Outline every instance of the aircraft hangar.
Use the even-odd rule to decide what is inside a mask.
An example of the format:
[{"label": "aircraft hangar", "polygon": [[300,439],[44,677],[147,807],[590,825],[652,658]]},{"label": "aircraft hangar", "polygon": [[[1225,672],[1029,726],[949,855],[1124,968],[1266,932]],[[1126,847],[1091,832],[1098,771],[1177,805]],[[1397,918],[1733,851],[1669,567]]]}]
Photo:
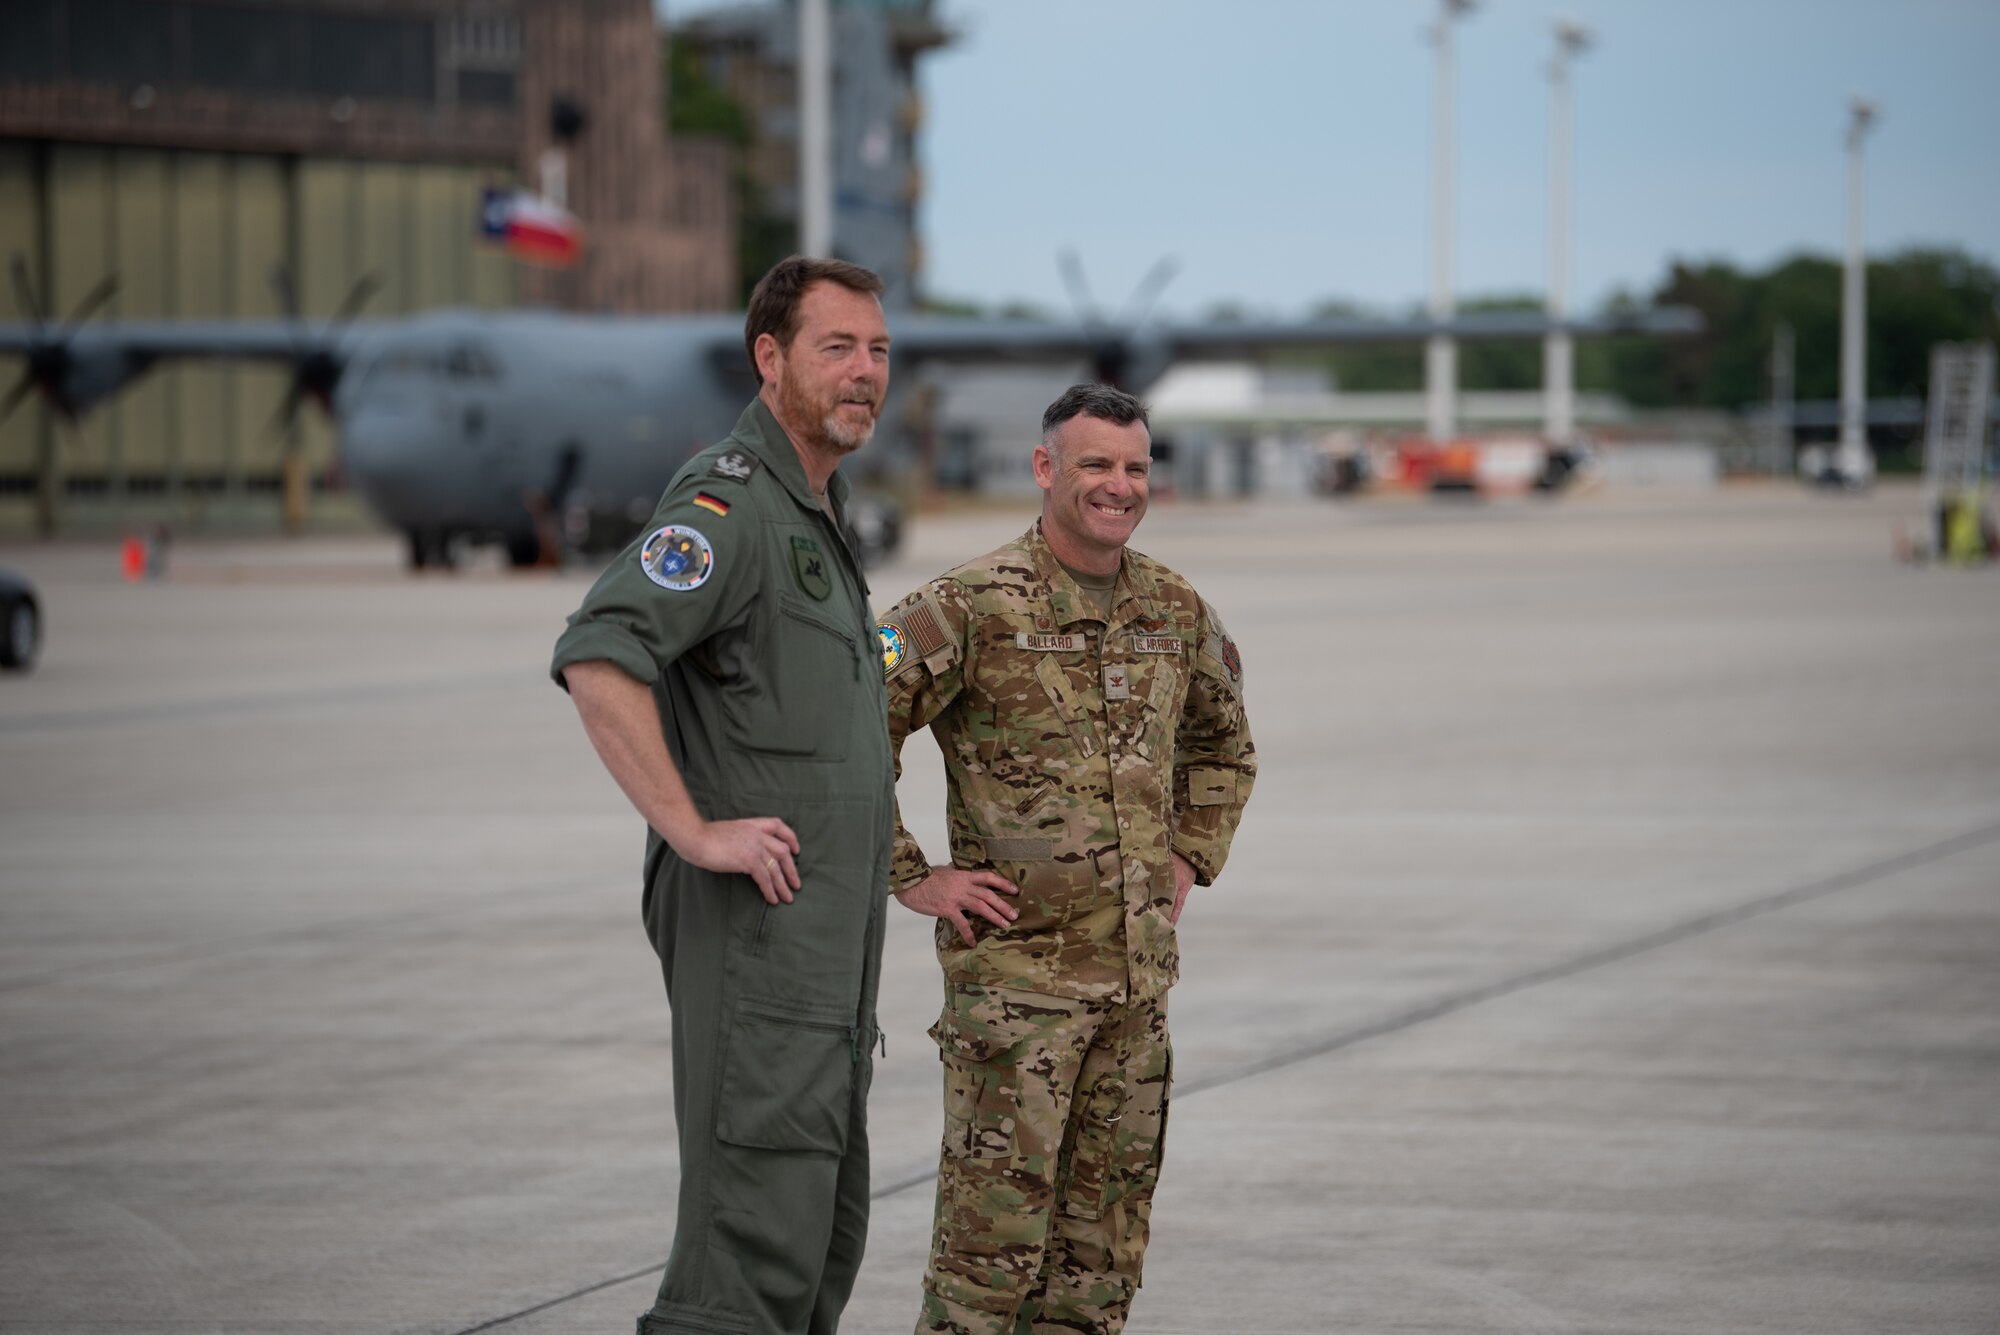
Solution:
[{"label": "aircraft hangar", "polygon": [[[317,334],[370,274],[379,281],[360,318],[449,306],[497,308],[529,303],[582,311],[725,310],[736,297],[734,221],[725,145],[693,136],[670,138],[662,121],[656,19],[644,0],[228,0],[12,0],[0,9],[0,265],[21,257],[28,293],[10,275],[7,319],[64,321],[112,275],[118,285],[92,319],[283,318],[289,312],[270,275],[281,266],[292,275],[304,326]],[[189,364],[160,369],[74,426],[32,402],[0,424],[0,531],[30,528],[45,486],[64,530],[89,530],[151,522],[253,529],[291,520],[338,524],[350,508],[328,492],[333,436],[318,413],[302,412],[290,437],[278,420],[288,387],[283,368]],[[530,268],[477,240],[485,189],[541,185],[544,161],[563,131],[568,205],[586,225],[585,257],[571,269]]]}]

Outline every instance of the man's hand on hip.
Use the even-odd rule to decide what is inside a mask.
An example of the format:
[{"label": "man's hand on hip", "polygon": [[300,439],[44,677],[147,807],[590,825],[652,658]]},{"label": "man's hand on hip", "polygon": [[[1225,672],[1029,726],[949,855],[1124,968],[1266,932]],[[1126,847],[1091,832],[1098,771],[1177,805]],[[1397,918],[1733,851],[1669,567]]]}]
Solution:
[{"label": "man's hand on hip", "polygon": [[748,875],[768,904],[789,903],[802,883],[795,863],[800,844],[795,834],[783,820],[773,817],[704,822],[686,838],[672,842],[676,852],[686,861],[710,871]]},{"label": "man's hand on hip", "polygon": [[971,871],[950,867],[935,868],[924,880],[896,893],[896,898],[912,911],[950,921],[969,947],[976,942],[966,914],[975,912],[1003,929],[1018,916],[1018,911],[999,896],[1018,894],[1017,886],[992,871]]},{"label": "man's hand on hip", "polygon": [[1190,862],[1176,851],[1171,855],[1176,884],[1176,893],[1169,921],[1177,925],[1189,893],[1197,881],[1197,872]]}]

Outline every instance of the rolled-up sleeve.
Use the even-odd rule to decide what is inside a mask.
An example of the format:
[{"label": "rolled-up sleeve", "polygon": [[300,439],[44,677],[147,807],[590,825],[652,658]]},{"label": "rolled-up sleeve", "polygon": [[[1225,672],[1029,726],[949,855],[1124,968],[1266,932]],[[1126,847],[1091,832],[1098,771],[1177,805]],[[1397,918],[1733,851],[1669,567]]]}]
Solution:
[{"label": "rolled-up sleeve", "polygon": [[[758,590],[757,536],[761,525],[742,486],[705,479],[683,481],[671,488],[642,532],[599,576],[555,643],[550,670],[555,682],[567,689],[564,669],[577,662],[607,660],[638,681],[649,683],[690,648],[742,619]],[[673,549],[663,560],[658,552],[662,545]]]}]

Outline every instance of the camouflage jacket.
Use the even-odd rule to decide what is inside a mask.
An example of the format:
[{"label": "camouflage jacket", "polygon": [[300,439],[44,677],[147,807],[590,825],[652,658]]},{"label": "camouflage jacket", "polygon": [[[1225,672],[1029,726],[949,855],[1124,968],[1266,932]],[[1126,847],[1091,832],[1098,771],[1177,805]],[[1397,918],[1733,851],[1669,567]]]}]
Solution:
[{"label": "camouflage jacket", "polygon": [[[881,617],[892,753],[912,730],[932,727],[946,763],[952,864],[965,869],[993,869],[1019,886],[1019,918],[1004,931],[974,916],[976,944],[968,948],[950,923],[940,920],[936,941],[948,981],[981,983],[1086,999],[1144,999],[1162,994],[1177,977],[1178,957],[1170,915],[1176,891],[1171,852],[1187,858],[1205,886],[1220,872],[1255,776],[1255,755],[1243,708],[1241,659],[1215,614],[1179,575],[1127,548],[1113,596],[1110,624],[1054,558],[1037,525],[1020,539],[929,582]],[[898,816],[890,890],[906,889],[929,874],[929,862]]]}]

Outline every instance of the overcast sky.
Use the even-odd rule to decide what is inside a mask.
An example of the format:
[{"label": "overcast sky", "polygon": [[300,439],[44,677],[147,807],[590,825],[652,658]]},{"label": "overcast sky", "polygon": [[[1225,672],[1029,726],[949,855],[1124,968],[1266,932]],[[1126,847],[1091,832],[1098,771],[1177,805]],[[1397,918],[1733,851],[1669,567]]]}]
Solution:
[{"label": "overcast sky", "polygon": [[[1115,309],[1161,255],[1181,264],[1162,309],[1187,316],[1228,300],[1273,315],[1296,315],[1333,296],[1396,310],[1424,299],[1429,283],[1429,152],[1433,0],[943,0],[959,41],[925,60],[924,229],[929,291],[992,304],[1017,299],[1067,307],[1054,255],[1074,245],[1102,304]],[[1867,146],[1869,250],[1877,253],[1914,244],[1949,244],[2000,259],[2000,2],[1958,0],[1490,0],[1458,24],[1456,287],[1461,296],[1543,291],[1547,273],[1549,62],[1557,14],[1583,21],[1599,40],[1574,68],[1574,295],[1586,309],[1621,287],[1649,291],[1674,257],[1718,257],[1755,267],[1804,248],[1837,256],[1842,243],[1847,98],[1861,92],[1882,106]],[[670,3],[670,14],[720,6]]]}]

